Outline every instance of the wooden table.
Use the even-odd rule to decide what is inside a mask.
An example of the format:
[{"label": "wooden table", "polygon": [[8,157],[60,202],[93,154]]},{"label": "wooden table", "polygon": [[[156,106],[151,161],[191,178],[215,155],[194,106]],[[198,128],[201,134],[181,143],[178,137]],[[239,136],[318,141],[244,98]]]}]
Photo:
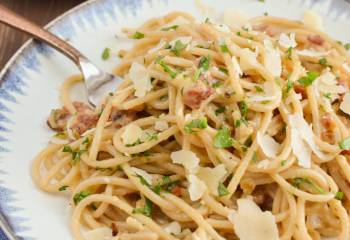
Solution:
[{"label": "wooden table", "polygon": [[[11,9],[17,13],[30,20],[42,26],[46,25],[50,21],[64,12],[73,7],[86,0],[0,0],[0,4],[1,4]],[[22,44],[29,38],[27,35],[17,31],[0,23],[0,69],[4,68],[3,67],[9,59]]]}]

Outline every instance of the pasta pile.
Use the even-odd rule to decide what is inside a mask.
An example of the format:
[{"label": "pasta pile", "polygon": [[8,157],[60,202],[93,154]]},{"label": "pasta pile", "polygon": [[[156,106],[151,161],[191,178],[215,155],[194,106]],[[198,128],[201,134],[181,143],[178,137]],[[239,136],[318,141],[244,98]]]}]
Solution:
[{"label": "pasta pile", "polygon": [[61,91],[62,108],[53,110],[48,120],[49,126],[58,132],[34,161],[32,172],[35,183],[43,190],[51,193],[70,192],[73,211],[71,225],[75,240],[174,239],[244,239],[304,239],[321,239],[326,238],[349,239],[350,157],[349,119],[350,109],[349,78],[350,74],[349,57],[345,47],[308,22],[297,22],[275,17],[265,16],[239,21],[233,16],[225,18],[225,24],[218,24],[209,19],[199,22],[186,12],[172,12],[162,17],[151,19],[137,29],[125,28],[123,33],[135,42],[131,49],[120,51],[121,62],[115,73],[125,80],[96,108],[71,100],[68,93],[71,86],[82,80],[78,75],[65,81]]}]

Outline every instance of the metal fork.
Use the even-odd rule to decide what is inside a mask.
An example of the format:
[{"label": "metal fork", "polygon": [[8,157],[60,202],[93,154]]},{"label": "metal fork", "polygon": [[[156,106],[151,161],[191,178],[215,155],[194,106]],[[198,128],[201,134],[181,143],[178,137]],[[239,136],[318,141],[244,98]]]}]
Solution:
[{"label": "metal fork", "polygon": [[106,73],[97,67],[75,48],[63,40],[32,22],[18,15],[0,4],[0,22],[4,23],[12,27],[27,33],[33,37],[47,43],[71,59],[77,66],[80,70],[83,76],[88,98],[89,103],[94,106],[97,106],[108,93],[116,89],[117,85],[122,81],[122,79],[111,74]]}]

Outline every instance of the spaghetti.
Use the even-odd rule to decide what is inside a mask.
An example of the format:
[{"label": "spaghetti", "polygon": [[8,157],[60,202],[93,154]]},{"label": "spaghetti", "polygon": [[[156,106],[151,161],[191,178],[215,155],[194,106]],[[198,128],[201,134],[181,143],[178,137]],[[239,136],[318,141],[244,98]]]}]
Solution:
[{"label": "spaghetti", "polygon": [[70,191],[74,208],[71,225],[75,239],[277,239],[319,239],[330,237],[347,240],[349,236],[350,164],[349,114],[346,100],[349,96],[349,57],[345,48],[322,32],[302,23],[269,16],[253,18],[243,24],[218,25],[208,20],[199,23],[191,16],[182,12],[173,12],[163,17],[150,20],[137,29],[123,29],[128,38],[136,39],[132,49],[120,51],[122,59],[115,72],[125,79],[96,109],[70,99],[69,89],[82,78],[76,75],[65,82],[61,91],[61,97],[64,107],[53,111],[48,120],[49,126],[57,131],[49,146],[35,158],[32,170],[33,179],[40,188],[51,193]]}]

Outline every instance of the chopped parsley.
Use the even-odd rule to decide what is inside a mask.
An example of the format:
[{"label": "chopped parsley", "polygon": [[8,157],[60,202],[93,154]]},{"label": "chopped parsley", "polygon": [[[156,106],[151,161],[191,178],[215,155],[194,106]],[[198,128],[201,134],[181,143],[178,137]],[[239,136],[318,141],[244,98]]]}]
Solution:
[{"label": "chopped parsley", "polygon": [[209,57],[202,56],[200,59],[198,67],[199,69],[203,69],[203,71],[207,71],[209,69],[210,61],[210,57],[208,56]]},{"label": "chopped parsley", "polygon": [[229,191],[228,190],[223,183],[220,182],[218,186],[218,193],[219,197],[221,197],[229,194]]},{"label": "chopped parsley", "polygon": [[219,67],[219,69],[218,67],[219,71],[223,72],[224,74],[228,75],[228,70],[227,69],[223,67]]},{"label": "chopped parsley", "polygon": [[292,181],[292,185],[297,188],[301,188],[299,187],[303,184],[308,186],[314,190],[316,192],[320,194],[325,194],[325,190],[321,188],[317,185],[314,183],[309,179],[305,177],[294,177]]},{"label": "chopped parsley", "polygon": [[106,60],[110,58],[110,48],[106,47],[103,51],[101,57],[103,60]]},{"label": "chopped parsley", "polygon": [[158,134],[156,133],[150,133],[146,132],[147,137],[146,138],[147,141],[158,140]]},{"label": "chopped parsley", "polygon": [[286,162],[286,160],[282,160],[281,162],[281,166],[285,166]]},{"label": "chopped parsley", "polygon": [[71,153],[72,155],[72,157],[73,165],[77,164],[80,160],[82,154],[88,150],[74,150],[68,145],[66,145],[64,146],[62,151],[67,153]]},{"label": "chopped parsley", "polygon": [[252,157],[252,162],[256,163],[257,161],[257,153],[255,150]]},{"label": "chopped parsley", "polygon": [[293,49],[294,48],[290,47],[286,50],[286,57],[289,59],[291,59]]},{"label": "chopped parsley", "polygon": [[147,198],[145,198],[145,203],[144,207],[140,208],[137,208],[133,209],[132,213],[137,214],[142,214],[146,216],[151,217],[153,209],[153,203]]},{"label": "chopped parsley", "polygon": [[162,181],[161,183],[155,186],[153,191],[159,195],[160,191],[162,190],[167,192],[171,192],[173,188],[177,185],[178,181],[176,179],[175,181],[170,178],[170,176],[163,176]]},{"label": "chopped parsley", "polygon": [[232,147],[234,142],[234,140],[231,136],[231,132],[230,131],[227,127],[222,127],[224,128],[219,129],[214,138],[214,147],[217,148],[225,148]]},{"label": "chopped parsley", "polygon": [[248,111],[248,107],[245,101],[240,101],[239,103],[238,101],[239,108],[243,119],[246,119]]},{"label": "chopped parsley", "polygon": [[163,71],[169,74],[171,78],[175,78],[177,76],[177,72],[172,69],[166,64],[162,61],[162,57],[158,57],[156,61],[156,64],[159,64],[163,69]]},{"label": "chopped parsley", "polygon": [[254,87],[256,91],[256,92],[261,93],[265,92],[264,91],[262,87],[258,85],[255,85]]},{"label": "chopped parsley", "polygon": [[207,128],[208,124],[207,123],[207,119],[205,118],[201,118],[203,119],[196,119],[191,121],[187,124],[186,124],[184,128],[185,132],[189,133],[193,133],[197,132],[197,129],[203,129]]},{"label": "chopped parsley", "polygon": [[286,98],[288,95],[291,89],[293,89],[294,85],[294,81],[293,83],[289,78],[287,81],[287,83],[282,92],[283,98]]},{"label": "chopped parsley", "polygon": [[218,88],[223,85],[223,82],[219,81],[218,81],[212,84],[213,89],[214,88]]},{"label": "chopped parsley", "polygon": [[344,43],[344,46],[346,50],[350,50],[350,43],[346,43],[345,45]]},{"label": "chopped parsley", "polygon": [[264,12],[263,14],[264,16],[268,16],[268,12]]},{"label": "chopped parsley", "polygon": [[138,145],[142,143],[140,139],[137,139],[134,143],[130,144],[127,144],[124,146],[128,147],[132,147]]},{"label": "chopped parsley", "polygon": [[80,192],[75,194],[73,198],[73,200],[75,204],[76,205],[82,200],[91,194],[89,191],[82,191]]},{"label": "chopped parsley", "polygon": [[325,66],[327,66],[327,59],[325,58],[320,58],[319,60],[319,64]]},{"label": "chopped parsley", "polygon": [[172,25],[172,26],[161,28],[161,31],[163,31],[176,30],[178,27],[178,25]]},{"label": "chopped parsley", "polygon": [[64,191],[70,186],[65,185],[63,187],[62,185],[59,189],[59,191]]},{"label": "chopped parsley", "polygon": [[312,85],[312,84],[316,79],[319,75],[319,73],[314,71],[308,71],[306,76],[300,78],[298,81],[303,87],[306,87]]},{"label": "chopped parsley", "polygon": [[215,115],[218,115],[225,112],[226,111],[226,107],[225,106],[221,106],[215,110]]},{"label": "chopped parsley", "polygon": [[145,35],[142,33],[137,31],[133,34],[132,38],[135,39],[140,39],[144,38]]},{"label": "chopped parsley", "polygon": [[332,99],[332,95],[329,91],[328,93],[324,93],[323,96],[328,99],[331,100]]},{"label": "chopped parsley", "polygon": [[335,199],[342,201],[341,200],[343,199],[344,193],[340,191],[338,191],[335,195]]},{"label": "chopped parsley", "polygon": [[187,44],[182,43],[180,40],[176,40],[174,45],[173,46],[170,51],[174,53],[177,57],[178,56],[180,55],[180,51],[181,51],[186,48]]},{"label": "chopped parsley", "polygon": [[344,150],[350,150],[350,136],[346,138],[339,143],[339,147]]},{"label": "chopped parsley", "polygon": [[237,32],[236,33],[237,36],[241,36],[241,32],[239,31]]},{"label": "chopped parsley", "polygon": [[220,43],[220,48],[221,52],[226,53],[230,52],[229,51],[227,44],[225,42],[221,42],[223,43]]}]

